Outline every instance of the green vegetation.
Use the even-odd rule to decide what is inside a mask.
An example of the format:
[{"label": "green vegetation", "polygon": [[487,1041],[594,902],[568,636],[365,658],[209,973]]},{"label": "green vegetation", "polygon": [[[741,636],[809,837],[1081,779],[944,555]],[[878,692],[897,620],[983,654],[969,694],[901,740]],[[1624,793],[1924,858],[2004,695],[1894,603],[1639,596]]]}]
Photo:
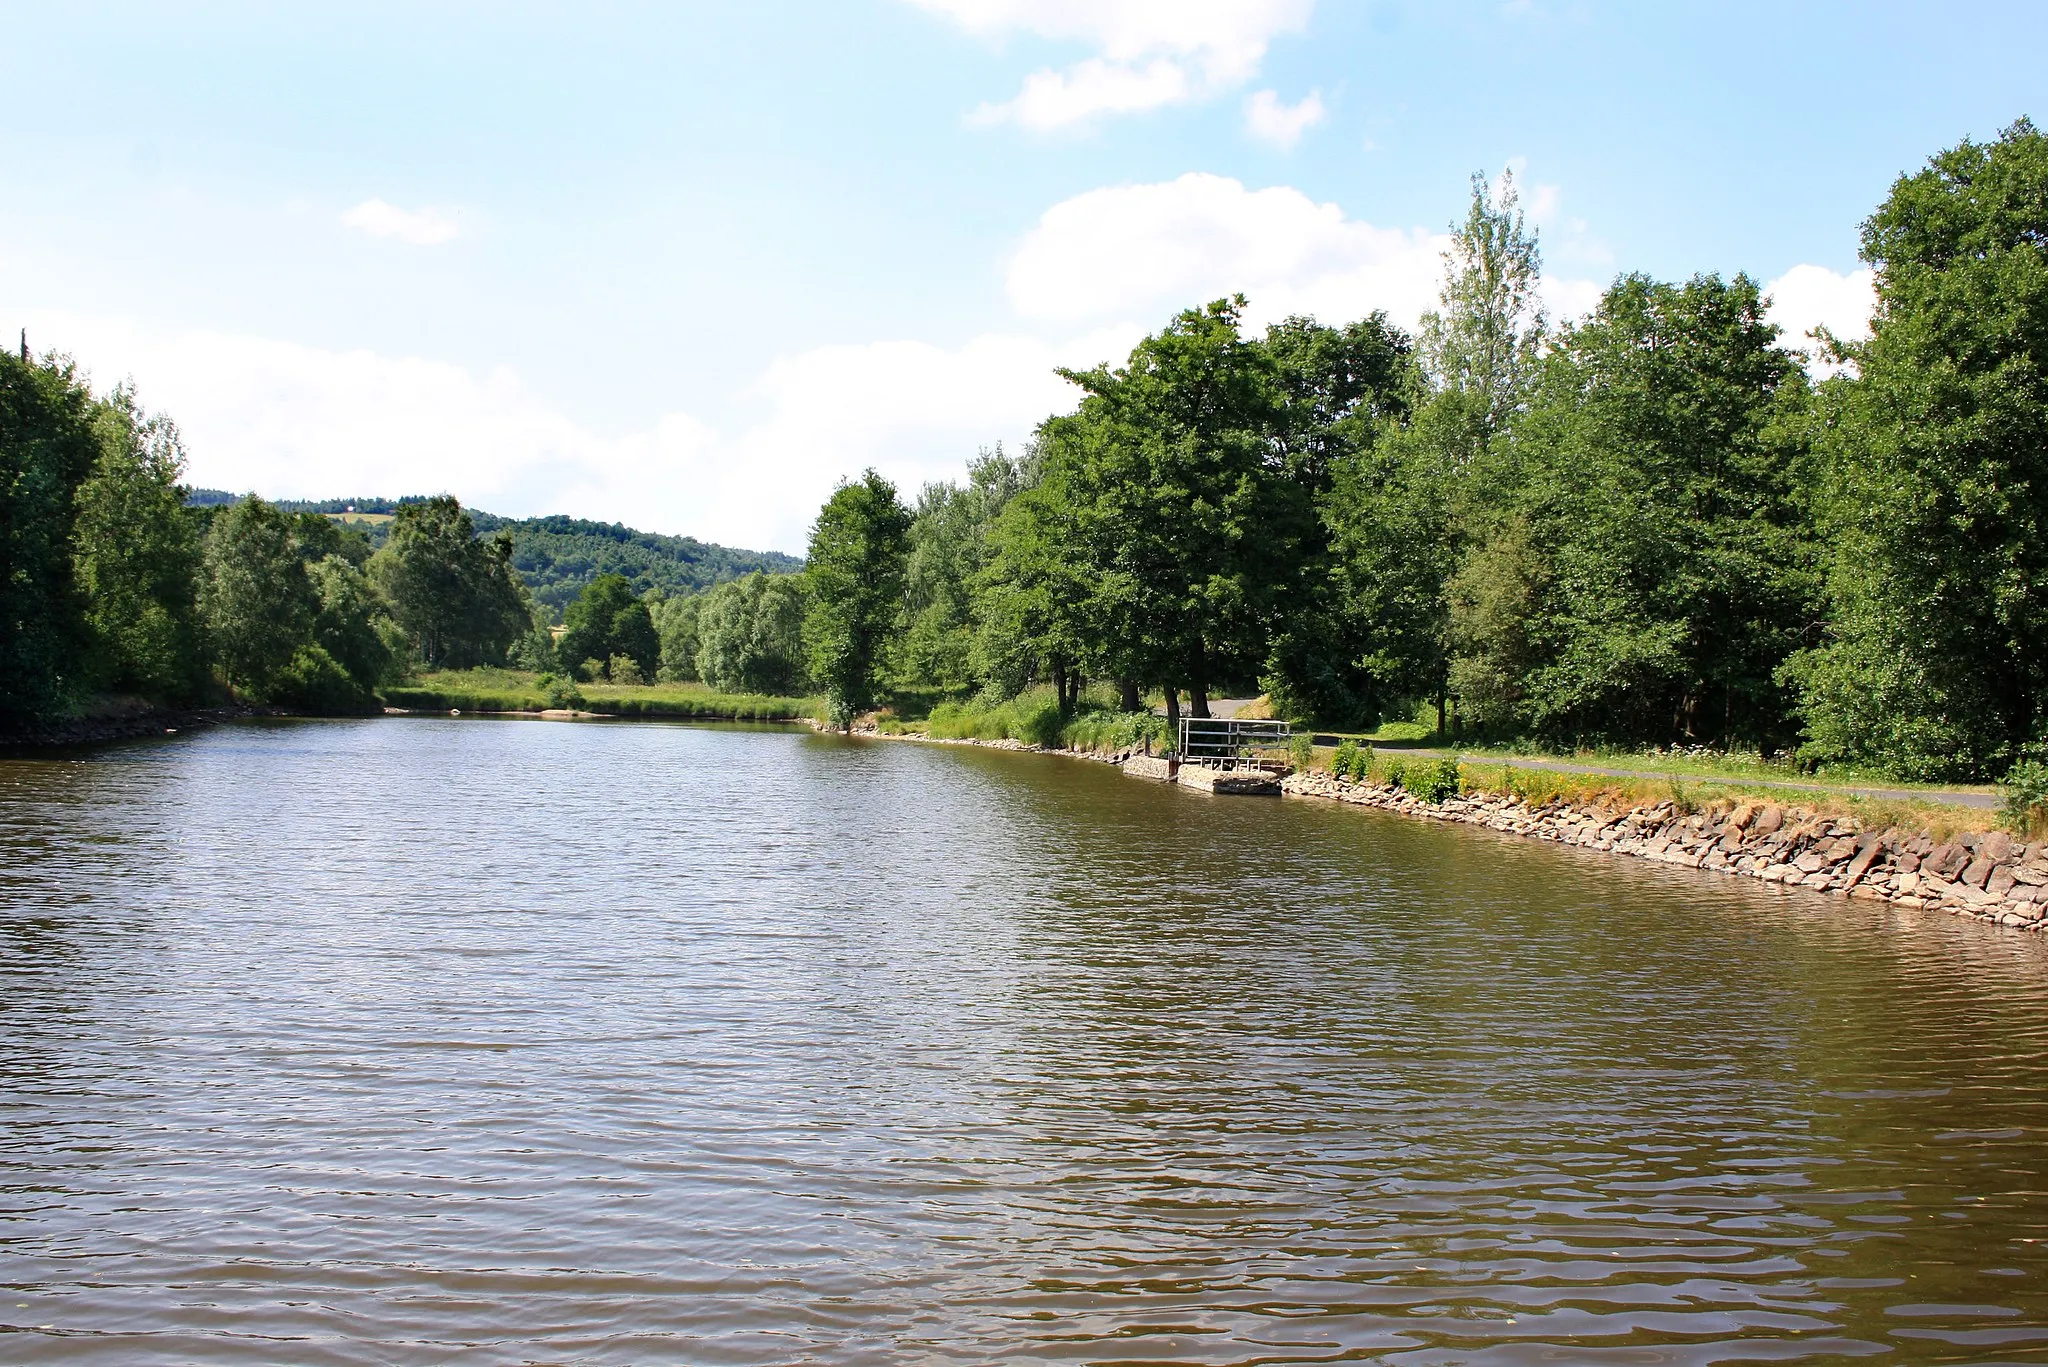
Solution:
[{"label": "green vegetation", "polygon": [[413,709],[476,712],[536,712],[553,708],[569,708],[610,716],[764,720],[798,720],[811,717],[819,706],[814,698],[723,693],[700,685],[635,686],[605,683],[571,686],[551,675],[506,669],[427,672],[408,684],[387,687],[383,696],[389,705]]},{"label": "green vegetation", "polygon": [[[1338,328],[1296,317],[1251,334],[1238,298],[1183,311],[1116,365],[1063,373],[1081,390],[1076,410],[1047,418],[1020,459],[984,452],[963,485],[928,485],[908,516],[909,569],[891,629],[871,652],[877,694],[940,692],[932,733],[1052,735],[1045,696],[1070,726],[1091,683],[1107,683],[1129,713],[1147,693],[1205,715],[1210,695],[1265,693],[1277,715],[1380,740],[1626,755],[1675,747],[1734,756],[1727,768],[1924,781],[1987,781],[2048,753],[2048,404],[2048,143],[2023,119],[1989,145],[1963,143],[1897,183],[1863,230],[1880,303],[1868,343],[1817,343],[1833,374],[1814,382],[1750,276],[1707,274],[1676,282],[1623,273],[1586,318],[1553,326],[1537,304],[1542,257],[1510,179],[1479,180],[1448,255],[1441,304],[1412,339],[1378,314]],[[1441,790],[1447,777],[1390,755],[1403,781]]]},{"label": "green vegetation", "polygon": [[[821,694],[835,724],[882,704],[940,734],[1113,745],[1151,734],[1146,700],[1163,702],[1162,749],[1182,708],[1206,716],[1211,696],[1265,694],[1275,715],[1366,737],[1382,748],[1338,747],[1342,763],[1422,791],[1444,791],[1452,776],[1400,742],[1619,757],[1725,783],[1800,771],[1922,782],[2011,779],[2025,811],[2048,753],[2048,139],[2022,119],[1989,144],[1961,143],[1898,181],[1862,229],[1879,301],[1868,342],[1818,341],[1832,374],[1814,381],[1748,275],[1619,276],[1587,317],[1554,326],[1537,303],[1542,257],[1510,179],[1478,180],[1448,252],[1440,305],[1412,338],[1379,313],[1337,327],[1293,317],[1253,333],[1240,297],[1183,310],[1116,364],[1064,372],[1080,396],[1018,455],[983,451],[960,483],[929,484],[909,508],[875,471],[839,486],[818,514],[802,574],[740,573],[739,552],[656,573],[648,556],[684,554],[593,523],[498,524],[443,498],[357,508],[392,520],[364,531],[258,501],[176,507],[176,433],[119,394],[95,399],[61,360],[0,362],[0,609],[9,719],[46,717],[113,687],[184,698],[213,689],[329,710],[460,690],[402,683],[420,668],[515,665],[539,693],[627,703],[700,682],[726,696]],[[635,562],[528,557],[528,535],[599,538]],[[546,578],[539,605],[521,574]]]}]

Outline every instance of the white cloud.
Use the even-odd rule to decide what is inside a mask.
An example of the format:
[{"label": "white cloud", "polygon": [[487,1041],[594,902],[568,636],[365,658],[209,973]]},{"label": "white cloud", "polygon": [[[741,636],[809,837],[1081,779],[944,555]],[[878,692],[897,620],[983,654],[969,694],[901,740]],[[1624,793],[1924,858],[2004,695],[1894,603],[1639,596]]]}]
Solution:
[{"label": "white cloud", "polygon": [[911,495],[927,479],[958,478],[975,449],[1002,439],[1015,450],[1039,420],[1077,397],[1052,369],[1123,355],[1137,338],[1129,332],[1094,333],[1062,343],[992,334],[951,349],[903,340],[817,348],[776,359],[746,391],[759,415],[721,430],[690,413],[668,412],[624,433],[597,432],[568,417],[508,368],[480,372],[442,361],[319,348],[247,334],[159,329],[133,320],[42,312],[25,319],[35,345],[77,355],[100,389],[133,376],[144,404],[178,420],[191,460],[190,483],[285,498],[453,492],[467,504],[514,516],[559,512],[742,546],[802,552],[809,521],[835,481],[873,464]]},{"label": "white cloud", "polygon": [[1319,91],[1313,91],[1296,105],[1289,106],[1281,102],[1274,90],[1260,90],[1247,100],[1245,110],[1248,129],[1253,136],[1282,150],[1291,149],[1307,129],[1322,122],[1326,113]]},{"label": "white cloud", "polygon": [[460,233],[460,226],[450,215],[431,207],[409,212],[377,197],[355,205],[340,217],[343,224],[375,237],[392,238],[414,245],[437,245],[455,239]]},{"label": "white cloud", "polygon": [[[1334,203],[1318,203],[1290,186],[1250,189],[1234,179],[1194,172],[1168,182],[1092,190],[1052,206],[1025,238],[1009,263],[1007,285],[1012,304],[1022,316],[1066,325],[1115,321],[1156,326],[1178,309],[1241,291],[1248,296],[1250,321],[1257,327],[1291,313],[1308,313],[1332,322],[1351,320],[1382,308],[1401,326],[1414,328],[1422,311],[1436,306],[1448,236],[1421,229],[1383,228],[1349,217]],[[1556,310],[1575,312],[1599,295],[1592,281],[1545,280],[1545,294]]]},{"label": "white cloud", "polygon": [[[1765,286],[1764,292],[1772,301],[1766,317],[1782,329],[1782,345],[1812,354],[1816,349],[1808,336],[1815,328],[1824,326],[1846,341],[1867,338],[1876,301],[1873,270],[1866,268],[1843,274],[1818,265],[1800,264]],[[1817,373],[1831,373],[1834,368],[1816,360],[1808,366]]]},{"label": "white cloud", "polygon": [[1028,76],[1020,93],[1009,102],[983,105],[974,116],[976,123],[1014,122],[1039,132],[1081,126],[1102,115],[1134,112],[1205,98],[1242,85],[1256,75],[1272,37],[1304,28],[1315,0],[911,0],[920,7],[950,19],[978,37],[999,41],[1017,33],[1094,47],[1099,54],[1061,70],[1043,69]]}]

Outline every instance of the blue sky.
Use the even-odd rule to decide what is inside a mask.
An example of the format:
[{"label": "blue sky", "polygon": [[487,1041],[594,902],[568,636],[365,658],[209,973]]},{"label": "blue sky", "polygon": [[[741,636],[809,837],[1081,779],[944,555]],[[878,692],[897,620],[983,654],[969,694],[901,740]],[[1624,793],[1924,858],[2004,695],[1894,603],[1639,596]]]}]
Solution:
[{"label": "blue sky", "polygon": [[72,352],[102,385],[125,377],[184,428],[194,482],[292,497],[448,491],[498,513],[566,512],[755,547],[801,550],[806,523],[834,479],[874,463],[911,490],[1071,400],[1050,367],[1113,358],[1180,305],[1243,288],[1259,320],[1298,310],[1336,321],[1379,306],[1408,323],[1433,295],[1443,228],[1461,212],[1469,174],[1513,166],[1543,235],[1554,312],[1582,310],[1618,270],[1747,272],[1775,285],[1787,329],[1854,325],[1864,306],[1855,229],[1896,175],[1963,137],[1987,138],[2037,105],[2048,13],[2041,5],[1408,3],[1403,0],[850,0],[748,5],[0,5],[0,79],[12,116],[0,125],[0,325],[28,326],[32,347]]}]

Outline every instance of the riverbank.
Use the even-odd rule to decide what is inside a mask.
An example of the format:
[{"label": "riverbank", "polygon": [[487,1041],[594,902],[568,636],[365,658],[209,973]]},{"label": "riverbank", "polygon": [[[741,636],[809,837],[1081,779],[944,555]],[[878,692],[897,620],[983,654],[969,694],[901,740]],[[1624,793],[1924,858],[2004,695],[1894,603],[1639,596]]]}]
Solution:
[{"label": "riverbank", "polygon": [[1428,819],[1475,825],[1514,835],[1916,909],[1935,909],[2024,930],[2040,931],[2048,914],[2048,842],[2020,842],[2001,830],[1962,830],[1940,841],[1928,830],[1866,829],[1852,819],[1774,803],[1722,799],[1696,806],[1676,799],[1625,808],[1551,798],[1536,804],[1511,795],[1473,790],[1433,803],[1393,786],[1342,779],[1321,771],[1297,771],[1281,781],[1283,794],[1351,803]]},{"label": "riverbank", "polygon": [[[1868,825],[1854,815],[1754,797],[1687,798],[1681,788],[1659,801],[1632,801],[1622,793],[1568,799],[1558,794],[1531,796],[1487,790],[1478,773],[1463,771],[1459,794],[1432,803],[1395,784],[1349,779],[1311,768],[1243,789],[1371,807],[1409,817],[1471,825],[1526,838],[1920,910],[1937,910],[2031,932],[2048,928],[2048,841],[2022,842],[2003,830],[1987,828],[1982,811],[1959,812],[1956,827]],[[1179,782],[1178,766],[1151,755],[1034,746],[1010,739],[939,738],[859,727],[861,737],[1060,754],[1116,764],[1134,778]],[[1233,791],[1226,786],[1181,784],[1210,791]]]},{"label": "riverbank", "polygon": [[102,698],[76,716],[54,719],[29,727],[0,731],[0,752],[24,752],[117,742],[166,735],[236,720],[281,715],[276,709],[240,704],[192,708],[161,708],[138,698]]}]

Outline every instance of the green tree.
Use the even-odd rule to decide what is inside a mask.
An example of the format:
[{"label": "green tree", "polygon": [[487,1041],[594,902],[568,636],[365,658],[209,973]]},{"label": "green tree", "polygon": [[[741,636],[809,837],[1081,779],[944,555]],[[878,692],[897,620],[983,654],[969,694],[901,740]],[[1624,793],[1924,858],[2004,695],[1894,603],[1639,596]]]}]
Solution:
[{"label": "green tree", "polygon": [[704,682],[721,691],[784,695],[798,693],[805,685],[804,625],[806,613],[804,576],[757,573],[720,585],[703,595],[699,617],[697,671]]},{"label": "green tree", "polygon": [[1409,579],[1431,550],[1399,535],[1414,523],[1408,479],[1389,484],[1387,473],[1406,469],[1387,460],[1389,434],[1397,432],[1424,386],[1410,339],[1378,312],[1339,329],[1293,317],[1269,329],[1263,344],[1272,357],[1280,401],[1276,439],[1286,500],[1265,522],[1282,559],[1273,610],[1273,637],[1261,683],[1283,715],[1368,726],[1376,719],[1388,693],[1386,656],[1396,601],[1383,590]]},{"label": "green tree", "polygon": [[699,680],[697,660],[700,641],[699,634],[700,615],[704,604],[704,594],[690,594],[664,597],[650,612],[659,642],[660,654],[659,678],[669,682],[689,682]]},{"label": "green tree", "polygon": [[307,567],[317,606],[312,624],[311,644],[318,646],[343,670],[366,698],[391,679],[399,658],[393,644],[402,637],[385,604],[365,573],[345,556],[329,554]]},{"label": "green tree", "polygon": [[1537,234],[1525,225],[1512,172],[1503,172],[1497,199],[1483,174],[1473,175],[1471,199],[1464,222],[1453,228],[1439,310],[1423,314],[1420,352],[1432,386],[1448,411],[1439,419],[1460,463],[1471,459],[1513,420],[1535,375],[1547,324],[1540,301],[1541,257]]},{"label": "green tree", "polygon": [[95,685],[175,701],[194,697],[205,684],[206,668],[198,610],[201,550],[197,519],[183,506],[184,457],[175,427],[164,416],[144,416],[126,389],[116,389],[98,408],[94,424],[102,448],[92,473],[80,488],[72,543],[76,582],[84,596],[85,620],[91,639],[92,678]]},{"label": "green tree", "polygon": [[0,352],[0,681],[0,722],[29,723],[59,711],[81,690],[88,634],[74,572],[72,541],[77,492],[100,460],[101,446],[94,430],[92,396],[69,360],[49,359],[37,362]]},{"label": "green tree", "polygon": [[871,469],[858,481],[840,483],[821,509],[811,531],[806,575],[809,600],[805,629],[811,676],[825,688],[835,721],[849,726],[853,715],[872,705],[883,651],[900,612],[912,514],[898,500],[895,486]]},{"label": "green tree", "polygon": [[1816,587],[1797,486],[1806,389],[1795,359],[1780,347],[1755,282],[1707,275],[1678,286],[1631,274],[1608,289],[1592,317],[1561,335],[1510,441],[1496,446],[1474,480],[1491,501],[1455,585],[1453,622],[1462,650],[1455,681],[1497,718],[1509,707],[1524,725],[1555,739],[1700,740],[1773,746],[1789,741],[1788,698],[1774,676],[1799,641]]},{"label": "green tree", "polygon": [[1791,665],[1815,756],[1864,759],[1911,778],[1993,777],[2048,738],[2048,311],[2048,139],[2023,118],[1988,146],[1965,141],[1899,181],[1862,230],[1862,255],[1876,270],[1878,305],[1869,341],[1842,350],[1860,374],[1824,385],[1820,446],[1826,473],[1823,520],[1829,546],[1827,639]]},{"label": "green tree", "polygon": [[318,604],[293,537],[293,519],[253,494],[216,517],[204,550],[200,609],[226,681],[260,699],[268,697],[273,681],[308,640]]},{"label": "green tree", "polygon": [[565,612],[565,631],[557,646],[557,653],[563,661],[608,660],[617,655],[632,659],[643,680],[656,676],[661,656],[660,643],[649,611],[622,575],[605,574],[591,581]]},{"label": "green tree", "polygon": [[911,526],[905,590],[905,624],[900,661],[908,682],[938,686],[958,692],[970,691],[981,684],[975,664],[975,583],[992,555],[990,532],[1003,509],[1024,485],[1023,464],[1006,456],[999,446],[969,461],[967,484],[930,483],[922,490]]},{"label": "green tree", "polygon": [[386,544],[371,561],[372,576],[392,605],[397,620],[429,667],[462,668],[503,661],[510,646],[532,627],[532,611],[525,587],[510,564],[511,540],[503,534],[480,541],[469,515],[454,498],[445,495],[399,505]]}]

